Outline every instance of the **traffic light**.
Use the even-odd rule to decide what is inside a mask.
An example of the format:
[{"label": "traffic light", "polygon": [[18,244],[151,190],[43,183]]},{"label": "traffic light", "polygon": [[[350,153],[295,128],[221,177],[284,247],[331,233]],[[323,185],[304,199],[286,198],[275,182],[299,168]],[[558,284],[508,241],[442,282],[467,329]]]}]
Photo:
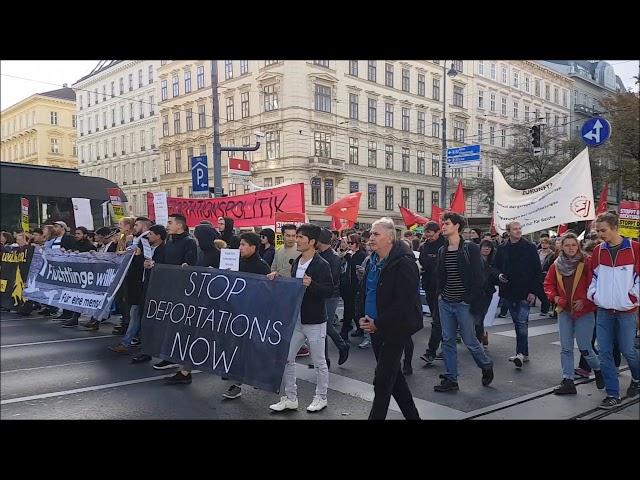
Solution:
[{"label": "traffic light", "polygon": [[531,142],[534,149],[539,148],[540,148],[541,144],[541,126],[539,125],[533,125],[530,130],[532,139]]}]

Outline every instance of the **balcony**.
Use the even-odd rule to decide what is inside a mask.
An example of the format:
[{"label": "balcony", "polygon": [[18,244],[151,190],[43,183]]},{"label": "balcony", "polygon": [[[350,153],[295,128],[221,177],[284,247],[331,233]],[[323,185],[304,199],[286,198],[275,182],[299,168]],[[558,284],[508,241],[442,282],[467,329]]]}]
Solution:
[{"label": "balcony", "polygon": [[316,156],[308,157],[310,167],[320,170],[318,171],[341,172],[345,172],[345,161],[340,159]]},{"label": "balcony", "polygon": [[574,104],[574,112],[576,113],[580,113],[586,115],[594,115],[598,113],[595,107],[590,107],[586,105],[580,104]]}]

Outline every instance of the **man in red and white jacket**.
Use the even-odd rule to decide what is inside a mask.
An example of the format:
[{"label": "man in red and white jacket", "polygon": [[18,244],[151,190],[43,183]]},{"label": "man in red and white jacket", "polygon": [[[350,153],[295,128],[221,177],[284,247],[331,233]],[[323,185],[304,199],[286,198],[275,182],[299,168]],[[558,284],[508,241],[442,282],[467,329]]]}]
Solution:
[{"label": "man in red and white jacket", "polygon": [[640,243],[623,237],[618,233],[618,216],[612,213],[605,213],[596,218],[596,230],[603,242],[595,247],[591,259],[591,266],[593,277],[586,296],[598,307],[596,318],[596,335],[598,343],[599,355],[607,396],[599,407],[603,409],[611,409],[620,404],[620,388],[612,353],[615,335],[621,353],[627,361],[631,372],[632,380],[627,392],[629,398],[636,396],[640,390],[640,358],[634,344],[637,325],[640,291]]}]

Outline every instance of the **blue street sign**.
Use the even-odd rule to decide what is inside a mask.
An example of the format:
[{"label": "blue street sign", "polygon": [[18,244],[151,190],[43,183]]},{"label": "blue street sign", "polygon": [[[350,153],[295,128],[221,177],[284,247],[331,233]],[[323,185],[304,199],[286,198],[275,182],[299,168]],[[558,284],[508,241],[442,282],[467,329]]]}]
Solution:
[{"label": "blue street sign", "polygon": [[608,121],[603,118],[596,117],[590,119],[583,124],[581,132],[583,141],[590,146],[598,146],[605,142],[609,137],[611,133],[611,127]]},{"label": "blue street sign", "polygon": [[192,157],[191,161],[192,181],[192,190],[194,194],[209,193],[208,172],[207,155],[202,156]]},{"label": "blue street sign", "polygon": [[454,168],[474,166],[479,166],[481,157],[480,154],[480,145],[472,145],[468,146],[451,148],[447,148],[447,165]]}]

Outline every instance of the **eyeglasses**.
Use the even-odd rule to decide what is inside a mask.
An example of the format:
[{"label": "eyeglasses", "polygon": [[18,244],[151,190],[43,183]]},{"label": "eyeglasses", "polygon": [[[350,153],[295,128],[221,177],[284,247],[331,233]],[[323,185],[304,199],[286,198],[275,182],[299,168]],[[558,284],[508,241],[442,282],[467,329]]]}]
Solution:
[{"label": "eyeglasses", "polygon": [[356,242],[350,242],[352,241],[346,243],[351,245],[352,244],[356,244]]}]

